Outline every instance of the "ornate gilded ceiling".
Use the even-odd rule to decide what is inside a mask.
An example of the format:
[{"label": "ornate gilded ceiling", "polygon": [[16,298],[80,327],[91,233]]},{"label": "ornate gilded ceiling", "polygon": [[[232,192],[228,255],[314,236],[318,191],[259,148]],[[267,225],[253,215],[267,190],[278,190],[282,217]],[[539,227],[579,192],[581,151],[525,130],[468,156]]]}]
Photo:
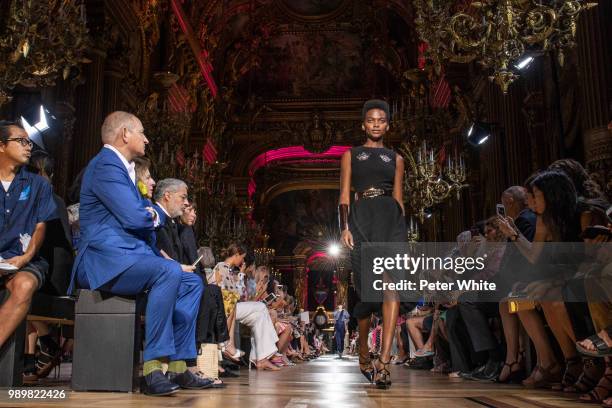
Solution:
[{"label": "ornate gilded ceiling", "polygon": [[361,142],[363,136],[359,121],[360,107],[364,100],[374,96],[394,97],[407,83],[404,73],[416,65],[416,38],[410,26],[410,12],[398,2],[374,2],[343,0],[286,0],[240,1],[208,1],[204,6],[195,1],[184,6],[209,57],[220,92],[215,108],[227,124],[222,141],[230,165],[229,170],[238,186],[238,191],[246,192],[248,183],[255,178],[260,179],[253,200],[255,205],[269,202],[269,193],[297,189],[301,181],[304,188],[313,188],[337,186],[338,157],[324,162],[313,162],[304,157],[292,157],[304,167],[310,172],[291,171],[286,168],[274,170],[279,163],[267,164],[264,171],[249,175],[248,167],[257,156],[274,149],[301,145],[310,153],[321,153],[333,146],[350,146]]}]

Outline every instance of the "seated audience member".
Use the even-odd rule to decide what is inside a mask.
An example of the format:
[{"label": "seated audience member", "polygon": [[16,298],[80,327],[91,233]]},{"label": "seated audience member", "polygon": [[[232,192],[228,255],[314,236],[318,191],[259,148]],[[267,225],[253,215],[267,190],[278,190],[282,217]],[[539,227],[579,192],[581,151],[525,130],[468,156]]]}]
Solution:
[{"label": "seated audience member", "polygon": [[[500,346],[493,331],[489,325],[488,319],[498,317],[499,307],[497,303],[483,301],[479,293],[468,292],[460,296],[458,305],[459,311],[468,331],[475,353],[487,353],[487,360],[485,364],[470,372],[459,374],[463,378],[477,380],[496,380],[503,366]],[[506,240],[499,228],[498,217],[492,217],[485,223],[485,234],[486,242],[490,248],[487,253],[484,270],[475,273],[471,278],[475,279],[492,280],[498,272],[505,248],[501,243]]]},{"label": "seated audience member", "polygon": [[0,121],[0,179],[1,183],[0,196],[0,287],[6,288],[9,293],[8,299],[0,306],[0,347],[4,344],[27,314],[34,292],[43,286],[48,268],[48,262],[38,254],[45,237],[46,223],[58,217],[51,184],[41,176],[31,173],[25,167],[31,155],[33,143],[21,125],[13,122]]},{"label": "seated audience member", "polygon": [[268,309],[278,337],[277,345],[278,351],[270,361],[277,366],[288,366],[292,365],[286,355],[291,341],[293,337],[292,323],[296,320],[287,314],[288,303],[289,297],[286,290],[283,285],[280,285],[278,281],[274,280],[273,293],[277,296],[275,301],[268,305]]},{"label": "seated audience member", "polygon": [[[506,345],[506,358],[498,379],[501,383],[522,381],[524,377],[524,362],[521,358],[519,339],[520,322],[516,313],[510,313],[508,301],[499,302],[499,309]],[[536,215],[528,205],[529,199],[528,193],[525,187],[517,186],[512,186],[502,193],[501,201],[505,208],[506,216],[511,218],[521,234],[529,241],[533,240],[536,222]],[[507,246],[500,268],[500,278],[517,281],[516,276],[529,270],[527,263],[513,246]],[[525,182],[529,184],[535,178]],[[514,269],[510,269],[510,264],[514,265]],[[522,266],[516,267],[517,263]]]},{"label": "seated audience member", "polygon": [[[612,258],[612,239],[609,235],[602,232],[599,236],[584,239],[586,246],[596,250],[596,258],[602,269],[593,272],[585,281],[585,290],[589,303],[590,317],[593,323],[596,334],[576,343],[577,351],[585,357],[592,359],[587,361],[600,361],[603,356],[603,367],[599,367],[595,364],[587,371],[586,362],[583,378],[574,385],[576,392],[584,392],[579,398],[585,402],[603,402],[604,407],[612,406]],[[608,218],[605,222],[608,230],[612,232],[612,223]],[[601,231],[605,231],[606,225],[600,225]]]},{"label": "seated audience member", "polygon": [[[192,224],[195,220],[195,213],[186,211],[194,208],[187,202],[187,186],[181,180],[173,179],[163,179],[158,184],[154,196],[156,206],[168,216],[165,222],[156,232],[156,244],[161,253],[181,263],[184,272],[192,272],[198,270],[198,266],[191,265],[197,260],[197,252],[195,248],[195,238],[193,231],[189,225],[181,225],[182,220],[187,223]],[[216,296],[220,298],[220,289],[213,287],[209,287],[199,272],[198,277],[202,280],[204,289],[198,308],[198,314],[197,319],[199,323],[203,314],[207,314],[211,308],[211,302],[215,302],[215,296],[214,292],[218,292]],[[195,357],[186,361],[188,369],[200,378],[211,379],[204,374],[203,367],[197,367],[197,360]],[[199,333],[203,326],[196,324],[195,343],[197,339],[196,350],[201,354],[201,343],[206,334]],[[212,387],[223,387],[222,381],[215,377]],[[188,232],[192,232],[189,238]],[[186,213],[191,215],[185,216]]]},{"label": "seated audience member", "polygon": [[[53,198],[57,208],[58,218],[47,222],[45,237],[39,253],[49,264],[49,268],[45,278],[45,285],[41,288],[41,292],[52,295],[64,295],[69,285],[70,275],[73,262],[73,254],[72,239],[66,206],[62,198],[54,193]],[[60,361],[62,350],[51,335],[49,326],[46,322],[38,321],[28,322],[28,340],[24,357],[24,381],[31,383],[40,378],[47,377],[51,371]],[[46,152],[39,150],[32,153],[28,170],[41,176],[51,183],[53,175],[54,161]],[[38,359],[34,358],[36,341],[40,342],[40,351]],[[68,335],[72,336],[71,330],[63,330],[64,334]]]},{"label": "seated audience member", "polygon": [[153,194],[156,183],[151,174],[150,171],[151,162],[146,158],[142,157],[134,158],[135,170],[138,190],[143,197],[149,200],[153,200]]},{"label": "seated audience member", "polygon": [[[182,263],[182,259],[184,258],[183,249],[180,239],[178,228],[178,223],[175,218],[180,217],[188,204],[187,195],[188,187],[183,181],[170,178],[161,180],[157,185],[154,195],[155,207],[158,212],[162,212],[166,215],[165,220],[156,231],[156,245],[162,255],[167,258]],[[196,268],[191,265],[183,264],[181,265],[183,272],[193,272]]]},{"label": "seated audience member", "polygon": [[269,359],[275,356],[278,350],[276,344],[279,340],[266,305],[262,302],[238,302],[242,294],[237,292],[236,275],[233,271],[234,267],[242,266],[244,269],[244,261],[247,251],[244,246],[237,244],[232,244],[221,253],[224,261],[217,264],[214,270],[214,278],[217,285],[221,287],[223,295],[225,310],[228,317],[228,324],[230,336],[230,342],[233,343],[233,325],[235,320],[251,328],[251,349],[250,362],[255,364],[258,369],[271,370],[279,370]]},{"label": "seated audience member", "polygon": [[[433,342],[431,330],[431,325],[426,323],[426,320],[431,323],[432,320],[427,318],[430,318],[433,311],[428,308],[419,309],[416,307],[414,315],[407,318],[405,324],[411,339],[416,349],[415,356],[418,357],[428,357],[433,356]],[[424,341],[423,333],[429,333],[428,342]]]},{"label": "seated audience member", "polygon": [[[107,116],[101,128],[103,148],[89,163],[83,175],[80,198],[80,238],[78,252],[74,265],[71,284],[84,289],[99,290],[118,295],[137,295],[148,291],[145,320],[144,371],[146,385],[143,392],[150,395],[167,395],[175,392],[180,388],[200,389],[210,386],[210,382],[199,378],[186,368],[185,360],[196,357],[194,338],[197,308],[202,292],[201,279],[193,274],[184,272],[178,262],[157,256],[147,241],[155,228],[165,220],[165,214],[145,205],[137,189],[133,159],[145,155],[145,147],[148,142],[141,121],[135,116],[126,112],[116,111]],[[166,377],[162,372],[162,358],[168,358],[169,362]]]},{"label": "seated audience member", "polygon": [[[450,297],[449,302],[445,304],[446,310],[444,323],[450,355],[451,365],[451,371],[448,377],[457,378],[461,372],[468,372],[475,368],[474,365],[479,359],[475,351],[467,331],[466,325],[461,316],[456,300],[460,293],[453,293]],[[451,256],[474,257],[480,246],[482,237],[479,232],[479,228],[472,228],[472,230],[464,231],[456,236],[457,246],[452,252]]]},{"label": "seated audience member", "polygon": [[397,320],[395,332],[395,343],[397,344],[398,352],[392,359],[392,364],[396,365],[405,364],[409,359],[409,335],[407,331],[406,324],[406,313],[401,313]]},{"label": "seated audience member", "polygon": [[[579,217],[577,211],[577,199],[576,190],[568,176],[559,171],[546,171],[539,174],[531,183],[537,217],[533,243],[520,233],[510,218],[506,218],[502,225],[502,230],[514,243],[522,255],[532,264],[536,264],[542,258],[555,256],[545,252],[544,242],[577,242],[580,229]],[[540,316],[535,309],[518,311],[519,318],[535,346],[538,363],[528,378],[523,381],[523,385],[536,388],[549,387],[554,383],[561,382],[563,386],[572,385],[583,371],[582,362],[578,357],[574,345],[576,337],[564,302],[541,301],[537,298],[538,303],[550,328],[562,351],[566,361],[565,371],[558,362]],[[539,283],[535,282],[526,287],[528,291]],[[547,283],[543,290],[549,291],[553,288]]]}]

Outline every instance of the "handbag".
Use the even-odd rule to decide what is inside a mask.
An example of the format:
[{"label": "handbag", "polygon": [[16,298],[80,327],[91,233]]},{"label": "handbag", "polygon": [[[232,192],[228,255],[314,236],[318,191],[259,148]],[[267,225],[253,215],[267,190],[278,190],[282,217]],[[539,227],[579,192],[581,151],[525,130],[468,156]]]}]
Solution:
[{"label": "handbag", "polygon": [[536,302],[532,300],[514,298],[513,300],[511,297],[508,301],[509,313],[512,314],[519,312],[530,310],[534,310],[536,307]]},{"label": "handbag", "polygon": [[218,363],[219,355],[218,348],[217,344],[203,343],[200,347],[200,351],[196,359],[197,369],[203,373],[205,377],[215,379],[219,378]]}]

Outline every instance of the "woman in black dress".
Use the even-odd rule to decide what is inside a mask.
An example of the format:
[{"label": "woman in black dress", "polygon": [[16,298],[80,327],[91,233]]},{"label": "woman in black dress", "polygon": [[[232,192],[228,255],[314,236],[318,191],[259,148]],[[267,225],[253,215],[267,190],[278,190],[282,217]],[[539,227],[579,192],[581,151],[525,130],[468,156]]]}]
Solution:
[{"label": "woman in black dress", "polygon": [[[388,104],[381,100],[369,100],[364,105],[362,112],[363,126],[367,139],[362,146],[355,147],[344,153],[341,160],[341,181],[339,207],[339,218],[342,243],[350,249],[353,275],[353,283],[357,292],[361,297],[361,242],[406,242],[406,231],[402,194],[404,163],[401,156],[383,146],[383,136],[389,129],[390,114]],[[356,305],[353,314],[359,322],[359,359],[360,369],[364,376],[379,388],[387,389],[391,384],[390,375],[387,367],[390,361],[390,353],[400,304],[396,293],[385,292],[382,305],[383,327],[383,334],[380,358],[370,363],[367,341],[371,313],[381,309],[379,303],[360,303]],[[355,192],[355,202],[350,206],[351,187]]]}]

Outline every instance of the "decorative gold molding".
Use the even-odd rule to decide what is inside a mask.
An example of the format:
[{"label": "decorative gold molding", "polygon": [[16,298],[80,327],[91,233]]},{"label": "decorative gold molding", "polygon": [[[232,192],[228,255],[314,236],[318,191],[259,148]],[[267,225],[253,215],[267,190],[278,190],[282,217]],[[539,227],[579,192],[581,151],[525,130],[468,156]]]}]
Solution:
[{"label": "decorative gold molding", "polygon": [[259,204],[265,207],[276,197],[287,192],[301,190],[315,190],[319,189],[324,190],[339,190],[339,179],[335,177],[333,178],[328,178],[312,179],[297,181],[286,181],[277,183],[271,186],[267,186],[260,196]]},{"label": "decorative gold molding", "polygon": [[336,9],[328,13],[320,15],[304,15],[297,12],[293,10],[286,4],[284,0],[275,0],[274,2],[276,7],[283,13],[288,17],[296,21],[304,23],[319,23],[328,22],[336,18],[346,11],[347,7],[352,3],[352,0],[344,0],[340,3]]}]

